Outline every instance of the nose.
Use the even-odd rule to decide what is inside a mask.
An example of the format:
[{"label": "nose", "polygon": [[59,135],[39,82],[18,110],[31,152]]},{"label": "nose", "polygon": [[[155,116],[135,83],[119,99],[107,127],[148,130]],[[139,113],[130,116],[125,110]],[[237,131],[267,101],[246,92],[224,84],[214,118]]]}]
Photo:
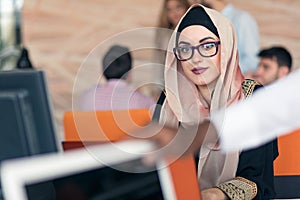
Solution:
[{"label": "nose", "polygon": [[193,55],[192,60],[194,63],[201,62],[203,61],[203,57],[201,56],[197,50],[194,50],[194,54]]}]

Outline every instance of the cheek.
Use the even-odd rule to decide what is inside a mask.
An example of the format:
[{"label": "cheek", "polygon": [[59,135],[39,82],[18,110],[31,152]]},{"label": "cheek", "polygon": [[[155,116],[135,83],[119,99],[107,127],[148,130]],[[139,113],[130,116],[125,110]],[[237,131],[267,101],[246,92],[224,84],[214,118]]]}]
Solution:
[{"label": "cheek", "polygon": [[182,7],[180,11],[179,9],[179,13],[181,16],[185,14],[186,10],[183,8]]},{"label": "cheek", "polygon": [[182,69],[180,70],[183,71],[186,76],[187,74],[187,73],[191,67],[191,63],[188,61],[184,61],[186,62],[182,62],[177,66]]},{"label": "cheek", "polygon": [[209,59],[206,59],[205,64],[206,62],[206,66],[207,64],[212,72],[216,72],[221,73],[221,63],[219,57],[220,56],[215,56],[217,57],[213,57]]},{"label": "cheek", "polygon": [[184,69],[188,67],[188,62],[182,62],[179,64],[179,68],[180,66],[183,70]]}]

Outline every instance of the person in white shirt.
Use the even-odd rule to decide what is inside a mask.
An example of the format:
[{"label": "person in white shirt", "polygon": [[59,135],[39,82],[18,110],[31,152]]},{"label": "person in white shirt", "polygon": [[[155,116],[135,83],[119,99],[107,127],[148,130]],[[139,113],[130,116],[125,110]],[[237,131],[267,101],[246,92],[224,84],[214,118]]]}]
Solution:
[{"label": "person in white shirt", "polygon": [[[245,149],[254,147],[265,143],[280,135],[286,134],[296,129],[300,128],[300,109],[299,105],[300,99],[300,70],[298,70],[266,87],[265,90],[259,91],[253,94],[254,95],[243,102],[240,102],[226,109],[225,114],[221,112],[215,113],[211,119],[218,132],[221,139],[221,148],[225,151],[230,151],[236,149]],[[248,140],[243,140],[240,138],[245,138],[246,136]]]},{"label": "person in white shirt", "polygon": [[234,26],[236,30],[237,39],[238,43],[239,57],[239,62],[242,73],[245,75],[249,72],[254,71],[258,64],[259,59],[257,56],[260,48],[260,44],[259,29],[256,21],[254,17],[247,11],[235,8],[231,3],[226,0],[190,0],[190,4],[199,3],[207,7],[212,8],[220,12],[230,20]]}]

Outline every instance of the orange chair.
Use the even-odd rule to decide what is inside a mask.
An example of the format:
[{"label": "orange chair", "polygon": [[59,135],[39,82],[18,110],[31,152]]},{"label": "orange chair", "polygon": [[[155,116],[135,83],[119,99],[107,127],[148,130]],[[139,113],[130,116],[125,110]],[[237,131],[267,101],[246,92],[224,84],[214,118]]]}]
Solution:
[{"label": "orange chair", "polygon": [[126,110],[104,111],[82,111],[66,112],[64,115],[64,127],[65,139],[63,142],[63,147],[65,150],[82,147],[83,145],[90,144],[108,142],[114,142],[128,137],[131,132],[139,127],[145,126],[149,123],[151,119],[151,115],[150,111],[145,109],[146,110]]},{"label": "orange chair", "polygon": [[[65,112],[64,119],[65,141],[63,141],[63,146],[64,150],[68,150],[83,147],[87,145],[97,144],[105,142],[115,142],[126,138],[133,130],[146,125],[151,122],[151,114],[149,110],[117,110],[113,111],[99,111],[81,112],[83,111]],[[170,173],[173,180],[175,190],[178,200],[187,200],[185,199],[201,200],[200,193],[200,188],[198,182],[194,159],[192,155],[182,158],[177,160],[170,165]]]},{"label": "orange chair", "polygon": [[300,129],[295,131],[294,131],[289,134],[282,136],[278,138],[278,146],[279,154],[278,158],[274,162],[274,170],[275,180],[274,178],[275,189],[277,194],[276,198],[300,198],[300,189],[299,191],[300,182]]}]

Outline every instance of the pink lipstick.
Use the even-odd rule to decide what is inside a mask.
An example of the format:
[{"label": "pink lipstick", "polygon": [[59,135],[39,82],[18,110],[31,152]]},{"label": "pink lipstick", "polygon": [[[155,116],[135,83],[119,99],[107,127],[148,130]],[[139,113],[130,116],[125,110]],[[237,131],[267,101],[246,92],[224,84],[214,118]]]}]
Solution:
[{"label": "pink lipstick", "polygon": [[195,74],[197,75],[201,74],[209,68],[193,68],[191,71]]}]

